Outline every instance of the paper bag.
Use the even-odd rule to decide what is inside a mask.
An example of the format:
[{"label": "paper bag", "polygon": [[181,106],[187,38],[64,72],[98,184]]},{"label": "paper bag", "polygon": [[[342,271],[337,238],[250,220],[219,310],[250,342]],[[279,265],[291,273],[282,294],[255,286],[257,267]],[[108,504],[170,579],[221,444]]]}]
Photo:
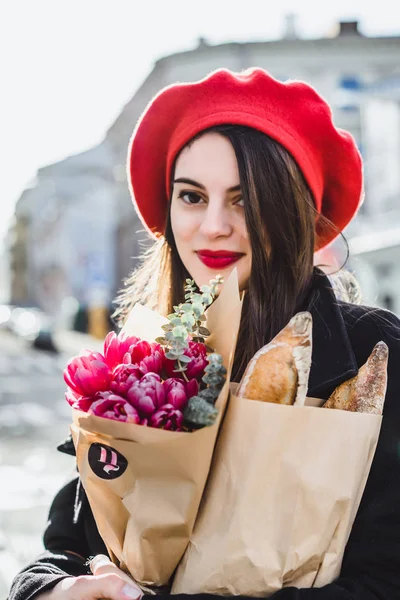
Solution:
[{"label": "paper bag", "polygon": [[[207,326],[212,333],[206,342],[221,355],[228,372],[227,381],[216,403],[219,413],[215,425],[192,432],[175,432],[110,420],[74,410],[71,430],[77,455],[78,470],[100,533],[112,557],[119,566],[128,571],[137,582],[146,585],[162,586],[168,583],[186,548],[191,535],[208,474],[215,443],[229,392],[229,379],[240,321],[242,303],[239,294],[236,269],[225,284],[219,297],[207,311]],[[167,320],[142,306],[135,306],[124,329],[128,333],[152,341],[163,333],[160,326]]]},{"label": "paper bag", "polygon": [[338,576],[346,543],[360,502],[376,447],[382,416],[316,408],[314,399],[310,402],[313,406],[289,406],[248,400],[234,396],[236,385],[232,383],[232,392],[216,447],[209,479],[191,540],[174,578],[172,593],[210,593],[224,595],[268,596],[285,586],[320,587],[329,583]]}]

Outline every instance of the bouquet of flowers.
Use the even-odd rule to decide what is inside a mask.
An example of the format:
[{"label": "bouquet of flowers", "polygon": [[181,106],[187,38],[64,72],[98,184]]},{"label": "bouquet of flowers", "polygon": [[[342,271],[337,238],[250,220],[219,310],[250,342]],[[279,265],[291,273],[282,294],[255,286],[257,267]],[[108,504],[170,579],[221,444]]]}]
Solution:
[{"label": "bouquet of flowers", "polygon": [[104,353],[83,350],[80,356],[71,359],[64,372],[64,378],[67,385],[66,399],[73,408],[94,415],[124,422],[174,431],[187,431],[214,423],[218,412],[214,405],[225,382],[226,369],[222,362],[222,357],[207,346],[205,339],[210,333],[203,323],[206,319],[204,312],[214,299],[217,286],[223,283],[219,277],[202,287],[200,294],[195,292],[194,282],[188,279],[186,283],[185,303],[175,307],[174,313],[168,316],[169,323],[162,326],[165,334],[152,343],[130,335],[123,331],[117,335],[113,332],[109,333],[104,342]]},{"label": "bouquet of flowers", "polygon": [[224,284],[218,298],[214,301],[221,278],[216,278],[197,292],[192,280],[186,280],[185,302],[174,308],[174,312],[166,318],[140,305],[133,308],[122,331],[118,335],[111,331],[105,339],[103,353],[87,351],[70,360],[64,372],[64,378],[67,385],[66,399],[72,408],[71,432],[76,450],[78,470],[100,533],[112,558],[141,585],[162,586],[168,583],[189,542],[210,467],[213,450],[229,393],[229,379],[240,321],[241,307],[236,270]]}]

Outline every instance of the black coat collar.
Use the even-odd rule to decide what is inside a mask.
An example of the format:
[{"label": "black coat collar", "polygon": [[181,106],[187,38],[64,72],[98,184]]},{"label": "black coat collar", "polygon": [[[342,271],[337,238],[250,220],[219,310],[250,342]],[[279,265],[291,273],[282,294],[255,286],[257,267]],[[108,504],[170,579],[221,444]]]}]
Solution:
[{"label": "black coat collar", "polygon": [[322,271],[316,270],[309,296],[303,308],[311,312],[313,319],[313,346],[312,363],[309,381],[308,396],[326,399],[338,385],[356,375],[358,371],[356,359],[350,341],[341,309],[328,278]]}]

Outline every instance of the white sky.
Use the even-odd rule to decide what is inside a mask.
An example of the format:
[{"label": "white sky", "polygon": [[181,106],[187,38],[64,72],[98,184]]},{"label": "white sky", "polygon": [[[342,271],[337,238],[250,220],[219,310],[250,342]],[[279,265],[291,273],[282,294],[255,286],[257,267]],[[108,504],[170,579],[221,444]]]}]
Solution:
[{"label": "white sky", "polygon": [[320,0],[199,0],[195,2],[186,0],[94,0],[3,0],[0,5],[0,155],[1,165],[0,188],[0,243],[5,234],[16,200],[38,168],[95,145],[152,68],[153,62],[163,55],[197,46],[198,37],[203,36],[211,43],[230,41],[265,40],[281,37],[285,12],[297,13],[299,34],[305,37],[320,37],[329,31],[338,19],[359,19],[361,31],[367,35],[394,35],[400,33],[400,18],[396,15],[395,0],[340,0],[324,3]]}]

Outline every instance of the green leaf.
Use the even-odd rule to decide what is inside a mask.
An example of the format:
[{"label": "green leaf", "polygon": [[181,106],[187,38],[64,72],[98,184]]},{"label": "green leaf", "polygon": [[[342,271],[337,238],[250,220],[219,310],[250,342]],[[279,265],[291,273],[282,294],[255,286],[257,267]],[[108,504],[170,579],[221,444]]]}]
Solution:
[{"label": "green leaf", "polygon": [[169,321],[171,321],[171,325],[174,326],[181,325],[182,323],[181,317],[177,317],[176,315]]},{"label": "green leaf", "polygon": [[203,294],[204,293],[210,294],[211,292],[211,287],[208,285],[204,285],[200,287],[200,290]]},{"label": "green leaf", "polygon": [[202,303],[202,294],[195,293],[194,295],[193,293],[193,303]]},{"label": "green leaf", "polygon": [[182,324],[186,326],[191,329],[195,324],[195,320],[192,314],[186,313],[188,314],[184,314],[181,319]]},{"label": "green leaf", "polygon": [[204,293],[203,295],[202,293],[202,298],[203,304],[207,304],[208,305],[212,303],[213,299],[213,297],[209,294]]},{"label": "green leaf", "polygon": [[178,359],[180,355],[180,354],[175,353],[175,352],[171,350],[165,354],[166,358],[174,361]]},{"label": "green leaf", "polygon": [[190,363],[192,359],[190,359],[192,358],[183,354],[179,357],[179,361],[182,363]]},{"label": "green leaf", "polygon": [[199,326],[198,332],[201,335],[206,337],[210,336],[210,334],[209,330],[205,327],[201,326],[200,328]]},{"label": "green leaf", "polygon": [[157,337],[155,340],[156,343],[162,344],[166,344],[166,338],[164,337]]},{"label": "green leaf", "polygon": [[179,339],[184,339],[186,338],[188,334],[187,329],[183,326],[175,326],[172,330],[173,337]]},{"label": "green leaf", "polygon": [[173,325],[171,324],[164,324],[166,325],[162,325],[162,329],[167,332],[171,331],[173,329]]},{"label": "green leaf", "polygon": [[218,410],[204,399],[198,396],[194,396],[189,399],[188,403],[184,411],[184,418],[190,423],[200,426],[208,426],[214,423],[218,414]]},{"label": "green leaf", "polygon": [[192,305],[189,303],[185,303],[181,305],[181,311],[185,313],[191,313],[192,311]]},{"label": "green leaf", "polygon": [[193,312],[194,314],[198,314],[198,318],[199,317],[203,314],[204,310],[204,308],[203,304],[199,302],[195,302],[194,304],[193,302]]}]

